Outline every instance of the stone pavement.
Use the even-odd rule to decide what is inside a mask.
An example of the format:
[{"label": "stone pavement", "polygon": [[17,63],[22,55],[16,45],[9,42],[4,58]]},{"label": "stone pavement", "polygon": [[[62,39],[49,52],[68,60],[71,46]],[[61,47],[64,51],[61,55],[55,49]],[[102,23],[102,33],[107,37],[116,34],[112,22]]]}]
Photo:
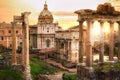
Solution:
[{"label": "stone pavement", "polygon": [[60,72],[58,73],[54,74],[56,75],[48,75],[47,77],[51,80],[64,80],[62,78],[62,74],[65,72]]},{"label": "stone pavement", "polygon": [[75,68],[69,69],[63,66],[62,64],[50,59],[46,59],[46,62],[53,65],[58,67],[71,73],[76,73],[77,71],[77,69]]},{"label": "stone pavement", "polygon": [[63,73],[67,72],[72,73],[76,73],[77,71],[77,69],[76,68],[72,69],[69,69],[63,66],[62,64],[50,59],[46,59],[45,61],[50,64],[58,67],[66,71],[63,71],[56,73],[53,75],[47,75],[47,78],[51,80],[63,80],[62,77]]}]

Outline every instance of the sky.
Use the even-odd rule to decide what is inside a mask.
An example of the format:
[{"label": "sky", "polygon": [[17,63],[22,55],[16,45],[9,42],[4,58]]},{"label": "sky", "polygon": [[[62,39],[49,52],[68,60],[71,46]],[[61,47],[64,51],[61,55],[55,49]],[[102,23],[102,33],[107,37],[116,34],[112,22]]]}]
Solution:
[{"label": "sky", "polygon": [[11,23],[9,22],[13,21],[13,16],[16,15],[21,15],[22,12],[26,11],[31,12],[31,15],[29,17],[29,24],[32,25],[37,24],[38,20],[38,17],[40,13],[43,9],[45,1],[47,2],[49,11],[51,11],[53,15],[54,19],[54,22],[58,22],[61,27],[65,29],[73,26],[78,25],[77,19],[77,15],[74,13],[76,10],[85,9],[91,9],[95,10],[98,5],[98,4],[102,4],[108,1],[109,0],[46,0],[48,1],[44,0],[0,0],[0,22],[4,22]]}]

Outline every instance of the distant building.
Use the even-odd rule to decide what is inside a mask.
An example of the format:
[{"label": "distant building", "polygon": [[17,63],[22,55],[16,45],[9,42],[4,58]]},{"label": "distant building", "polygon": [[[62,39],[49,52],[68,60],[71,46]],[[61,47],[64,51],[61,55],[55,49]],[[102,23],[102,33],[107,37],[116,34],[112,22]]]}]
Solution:
[{"label": "distant building", "polygon": [[44,9],[40,12],[40,14],[38,18],[38,24],[30,26],[30,45],[34,48],[38,49],[53,48],[55,47],[55,31],[57,31],[61,29],[62,28],[58,26],[58,23],[53,23],[53,21],[54,19],[52,14],[48,9],[46,2],[44,5]]},{"label": "distant building", "polygon": [[77,63],[78,62],[78,58],[79,46],[78,48],[79,44],[79,26],[74,26],[76,27],[73,27],[63,31],[57,31],[55,36],[56,40],[55,38],[56,43],[56,47],[55,47],[56,49],[57,55],[58,53],[57,58],[59,58],[61,60],[69,61],[73,63]]},{"label": "distant building", "polygon": [[[12,48],[12,25],[9,23],[2,22],[1,24],[0,22],[0,45],[1,45],[7,48]],[[22,28],[20,24],[18,24],[15,26],[16,34],[16,41],[17,45],[16,43],[17,46],[16,47],[20,46],[21,43],[22,45],[21,41],[22,42],[21,38],[22,40]]]}]

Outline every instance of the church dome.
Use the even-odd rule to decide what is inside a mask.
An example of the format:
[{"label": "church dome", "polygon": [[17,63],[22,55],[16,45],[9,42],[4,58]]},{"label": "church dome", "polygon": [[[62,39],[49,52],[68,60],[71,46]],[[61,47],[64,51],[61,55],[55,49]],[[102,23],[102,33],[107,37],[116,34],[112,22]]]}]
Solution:
[{"label": "church dome", "polygon": [[53,23],[53,15],[52,14],[48,9],[46,2],[44,5],[44,8],[41,12],[38,19],[38,23],[40,24]]}]

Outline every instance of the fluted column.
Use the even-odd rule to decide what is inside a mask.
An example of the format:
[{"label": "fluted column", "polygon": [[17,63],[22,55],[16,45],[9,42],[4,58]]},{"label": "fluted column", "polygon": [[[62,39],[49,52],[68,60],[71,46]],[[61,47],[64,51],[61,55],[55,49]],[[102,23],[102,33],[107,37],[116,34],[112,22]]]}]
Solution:
[{"label": "fluted column", "polygon": [[91,26],[90,27],[91,23],[89,19],[87,22],[87,48],[86,61],[86,66],[88,67],[92,67],[93,58],[92,51],[91,36],[89,35],[91,34],[90,30]]},{"label": "fluted column", "polygon": [[114,22],[113,21],[109,21],[110,25],[110,31],[109,44],[109,60],[112,61],[114,60]]},{"label": "fluted column", "polygon": [[83,21],[81,21],[83,20],[79,21],[79,57],[78,55],[79,59],[78,62],[83,63],[83,29],[82,24],[83,26]]},{"label": "fluted column", "polygon": [[100,21],[102,20],[98,21],[100,22],[100,35],[101,33],[100,44],[101,44],[100,47],[101,48],[100,51],[99,57],[99,61],[102,62],[104,61],[104,21]]},{"label": "fluted column", "polygon": [[16,54],[16,34],[15,29],[16,23],[15,22],[11,22],[12,26],[12,65],[17,65]]},{"label": "fluted column", "polygon": [[118,59],[120,62],[120,21],[116,23],[118,23],[118,44],[119,42],[118,49]]}]

